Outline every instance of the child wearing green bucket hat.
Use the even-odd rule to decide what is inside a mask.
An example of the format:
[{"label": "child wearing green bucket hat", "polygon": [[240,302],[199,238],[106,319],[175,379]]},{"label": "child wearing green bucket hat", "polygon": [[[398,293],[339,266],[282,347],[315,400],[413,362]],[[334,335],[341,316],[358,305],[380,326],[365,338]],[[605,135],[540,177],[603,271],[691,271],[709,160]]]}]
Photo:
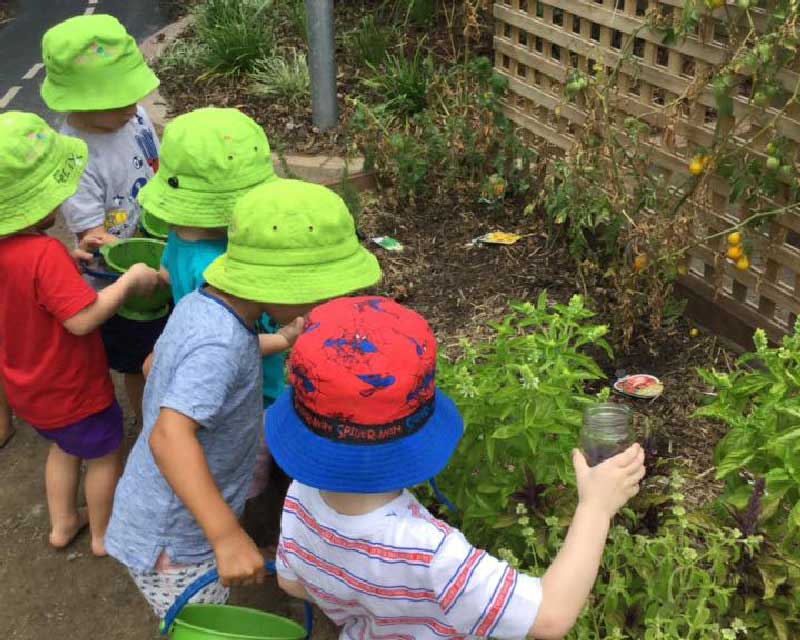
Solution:
[{"label": "child wearing green bucket hat", "polygon": [[275,460],[294,480],[284,504],[276,564],[280,585],[288,594],[315,602],[342,630],[340,638],[411,638],[418,640],[473,637],[562,639],[575,623],[594,584],[612,516],[636,493],[644,472],[644,454],[639,444],[591,469],[579,451],[573,453],[579,498],[573,522],[558,556],[541,579],[519,573],[509,565],[470,545],[459,531],[433,517],[407,489],[433,479],[449,462],[463,433],[463,421],[454,403],[435,386],[436,340],[428,323],[418,314],[384,297],[339,298],[315,308],[308,316],[304,333],[297,339],[289,362],[290,387],[268,411],[266,431]]},{"label": "child wearing green bucket hat", "polygon": [[[204,284],[203,273],[214,260],[225,252],[227,245],[227,229],[237,200],[254,187],[276,179],[268,139],[262,127],[237,109],[211,108],[199,109],[175,118],[165,127],[159,169],[155,176],[139,193],[139,200],[145,213],[167,223],[170,228],[162,260],[163,272],[171,283],[175,303]],[[277,331],[275,323],[266,314],[259,319],[258,332],[263,335],[262,344],[263,395],[265,406],[269,406],[282,392],[284,385],[284,343],[269,336]],[[269,454],[262,446],[249,498],[257,496],[265,487],[269,470]]]},{"label": "child wearing green bucket hat", "polygon": [[[116,400],[98,327],[131,295],[148,295],[159,281],[158,272],[140,263],[98,294],[85,283],[65,246],[44,233],[53,224],[60,205],[75,192],[87,161],[88,148],[83,141],[55,133],[39,116],[18,112],[0,113],[0,274],[0,369],[9,403],[17,416],[31,424],[51,445],[46,465],[46,492],[51,521],[50,544],[58,548],[67,546],[88,521],[91,529],[91,548],[95,555],[105,555],[104,536],[110,514],[114,491],[121,467],[120,446],[123,436],[122,414]],[[75,506],[82,460],[87,462],[85,485],[88,514]],[[77,256],[92,257],[81,251]]]},{"label": "child wearing green bucket hat", "polygon": [[276,347],[288,350],[302,327],[301,317],[318,302],[369,286],[380,280],[380,269],[374,256],[359,244],[351,215],[341,198],[325,187],[292,180],[270,180],[250,191],[237,202],[229,227],[227,250],[204,271],[206,286],[185,296],[176,306],[156,347],[145,393],[143,430],[134,446],[116,492],[114,509],[106,540],[109,553],[128,568],[136,584],[155,612],[161,617],[192,580],[216,566],[222,580],[201,591],[193,601],[221,604],[227,600],[227,585],[262,579],[264,557],[239,524],[254,467],[263,416],[260,339],[254,327],[265,312],[283,326],[278,333],[265,338]]},{"label": "child wearing green bucket hat", "polygon": [[[41,42],[46,75],[41,91],[42,98],[51,110],[66,114],[66,121],[60,132],[84,140],[89,148],[89,161],[76,193],[61,207],[67,226],[80,239],[89,237],[104,245],[134,236],[138,231],[141,213],[137,198],[139,192],[159,167],[159,141],[148,114],[138,103],[158,87],[159,81],[147,65],[135,41],[115,17],[95,13],[71,18],[47,30]],[[148,321],[128,319],[116,314],[100,328],[111,368],[124,374],[128,397],[135,414],[140,415],[144,380],[141,373],[144,360],[150,352],[166,321],[165,317]],[[104,284],[99,279],[88,279],[97,290]]]}]

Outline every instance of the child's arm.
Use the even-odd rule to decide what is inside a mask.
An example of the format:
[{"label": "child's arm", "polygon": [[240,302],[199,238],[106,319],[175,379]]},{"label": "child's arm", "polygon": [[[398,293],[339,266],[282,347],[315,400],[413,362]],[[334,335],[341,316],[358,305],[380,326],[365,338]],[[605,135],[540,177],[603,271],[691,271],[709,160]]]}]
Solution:
[{"label": "child's arm", "polygon": [[241,527],[236,516],[221,494],[209,469],[203,449],[196,437],[200,425],[188,417],[174,410],[163,407],[149,439],[149,444],[156,462],[167,481],[195,518],[213,547],[217,562],[217,569],[223,585],[262,583],[264,578],[264,559],[258,548]]},{"label": "child's arm", "polygon": [[145,380],[148,378],[152,369],[154,354],[152,351],[145,359],[143,363],[142,369],[142,373]]},{"label": "child's arm", "polygon": [[97,246],[101,246],[107,244],[113,244],[119,241],[117,237],[107,231],[104,225],[101,225],[96,227],[81,231],[76,234],[80,242],[84,243],[87,239],[92,241]]},{"label": "child's arm", "polygon": [[279,574],[277,577],[278,584],[281,589],[289,595],[296,598],[310,601],[311,599],[308,593],[299,581],[293,581],[285,579]]},{"label": "child's arm", "polygon": [[115,282],[98,293],[95,301],[64,321],[63,325],[70,333],[80,336],[88,334],[98,327],[115,314],[127,297],[133,294],[144,295],[149,295],[158,284],[159,280],[158,272],[142,263],[134,265]]},{"label": "child's arm", "polygon": [[289,324],[280,328],[277,333],[271,334],[263,333],[259,335],[259,343],[262,356],[271,355],[285,351],[292,347],[298,336],[302,333],[304,325],[304,318],[298,317]]},{"label": "child's arm", "polygon": [[573,453],[579,496],[579,503],[564,543],[552,565],[547,570],[542,580],[543,597],[536,620],[527,637],[544,640],[561,639],[572,629],[594,584],[612,517],[626,502],[638,492],[639,484],[645,473],[643,449],[637,444],[620,454],[594,467],[589,467],[579,451]]}]

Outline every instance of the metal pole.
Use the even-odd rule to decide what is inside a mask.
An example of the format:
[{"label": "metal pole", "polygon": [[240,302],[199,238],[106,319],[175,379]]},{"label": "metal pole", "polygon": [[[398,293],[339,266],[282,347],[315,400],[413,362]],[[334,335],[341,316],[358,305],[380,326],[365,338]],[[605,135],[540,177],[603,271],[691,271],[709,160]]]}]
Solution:
[{"label": "metal pole", "polygon": [[335,46],[333,0],[305,0],[305,4],[308,21],[308,38],[310,63],[313,124],[322,131],[336,126],[338,122]]}]

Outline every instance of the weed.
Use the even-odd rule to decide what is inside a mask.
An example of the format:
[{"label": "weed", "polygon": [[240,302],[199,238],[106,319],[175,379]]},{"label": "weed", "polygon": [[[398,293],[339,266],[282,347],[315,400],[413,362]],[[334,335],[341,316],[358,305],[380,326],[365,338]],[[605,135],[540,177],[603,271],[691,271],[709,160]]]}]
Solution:
[{"label": "weed", "polygon": [[187,73],[198,69],[207,57],[208,53],[207,47],[203,44],[192,38],[182,38],[177,40],[165,50],[158,60],[159,68],[164,71],[169,71],[179,73]]},{"label": "weed", "polygon": [[281,97],[294,104],[300,102],[309,95],[311,79],[305,54],[292,49],[285,57],[272,57],[256,62],[250,76],[253,81],[253,92],[260,95]]},{"label": "weed", "polygon": [[381,26],[372,14],[363,17],[360,26],[350,37],[350,43],[353,57],[359,61],[363,61],[369,66],[374,68],[379,66],[386,60],[391,42],[393,33],[391,29]]},{"label": "weed", "polygon": [[375,76],[364,81],[365,85],[373,90],[383,99],[382,110],[390,114],[405,118],[418,114],[427,107],[429,90],[434,79],[435,71],[433,60],[430,56],[423,56],[423,47],[419,45],[411,58],[400,55],[388,55],[385,63],[380,71],[374,66]]},{"label": "weed", "polygon": [[233,75],[249,72],[257,61],[270,56],[273,52],[275,44],[274,28],[268,14],[273,5],[273,0],[205,0],[196,10],[196,27],[199,40],[206,47],[205,63],[209,70],[208,75]]}]

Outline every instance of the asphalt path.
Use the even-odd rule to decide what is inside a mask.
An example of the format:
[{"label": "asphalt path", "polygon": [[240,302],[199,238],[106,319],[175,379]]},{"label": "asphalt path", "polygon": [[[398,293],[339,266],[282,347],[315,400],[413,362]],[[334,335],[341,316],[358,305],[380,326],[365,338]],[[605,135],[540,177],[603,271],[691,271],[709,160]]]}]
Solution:
[{"label": "asphalt path", "polygon": [[44,77],[44,71],[41,64],[41,40],[44,33],[52,26],[72,16],[95,13],[111,14],[118,18],[139,42],[169,23],[166,13],[159,5],[159,0],[23,0],[17,3],[18,11],[14,20],[0,29],[0,112],[8,110],[22,110],[37,113],[57,127],[61,121],[61,116],[51,113],[41,99],[39,89]]}]

